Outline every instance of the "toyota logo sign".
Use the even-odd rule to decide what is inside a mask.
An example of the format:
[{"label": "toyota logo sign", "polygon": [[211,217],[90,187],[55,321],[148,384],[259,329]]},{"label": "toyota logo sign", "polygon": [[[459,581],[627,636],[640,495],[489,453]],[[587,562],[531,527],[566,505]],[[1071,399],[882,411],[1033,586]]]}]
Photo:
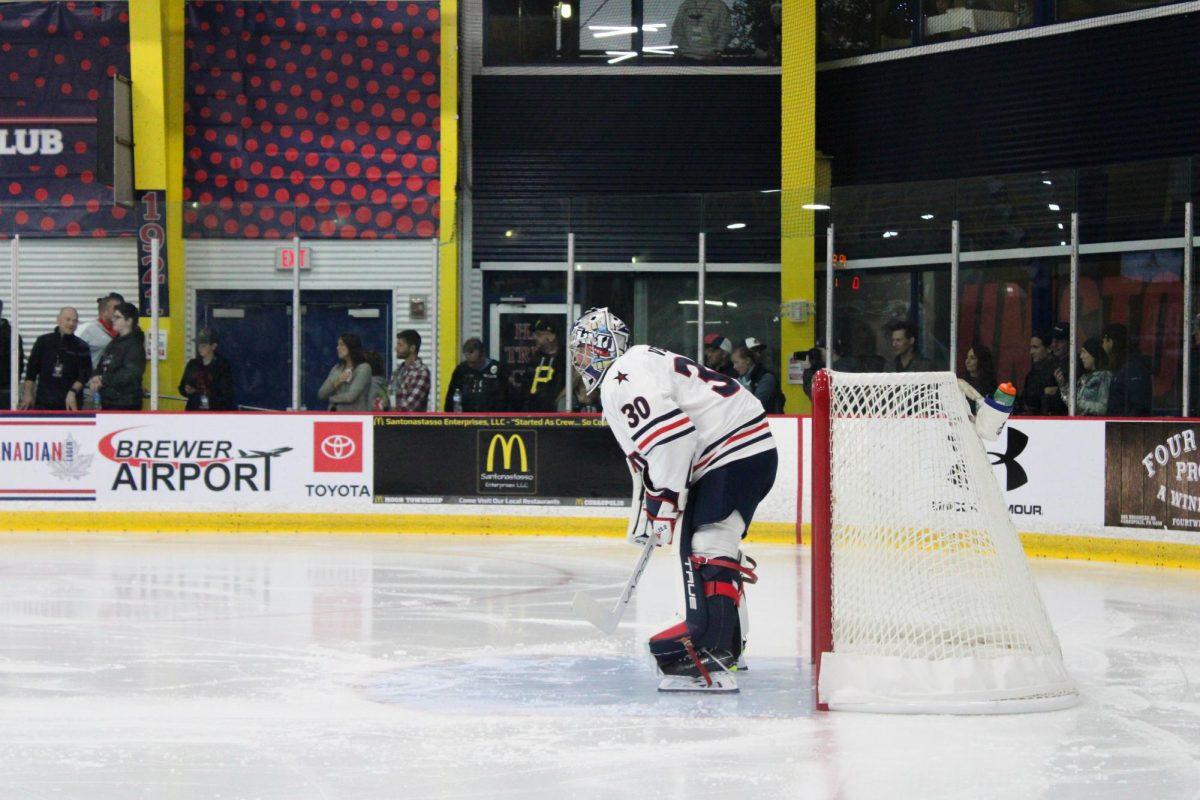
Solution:
[{"label": "toyota logo sign", "polygon": [[321,453],[330,459],[341,461],[352,457],[356,451],[356,445],[351,437],[340,434],[333,434],[324,438],[320,445]]}]

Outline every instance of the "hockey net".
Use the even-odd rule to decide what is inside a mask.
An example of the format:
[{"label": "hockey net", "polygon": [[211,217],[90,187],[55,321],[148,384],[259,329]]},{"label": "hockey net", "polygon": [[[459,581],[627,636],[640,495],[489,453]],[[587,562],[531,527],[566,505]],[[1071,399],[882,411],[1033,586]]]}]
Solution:
[{"label": "hockey net", "polygon": [[883,712],[940,713],[996,713],[1047,710],[1073,705],[1078,699],[987,456],[953,373],[863,374],[822,371],[814,383],[813,496],[813,654],[820,707]]}]

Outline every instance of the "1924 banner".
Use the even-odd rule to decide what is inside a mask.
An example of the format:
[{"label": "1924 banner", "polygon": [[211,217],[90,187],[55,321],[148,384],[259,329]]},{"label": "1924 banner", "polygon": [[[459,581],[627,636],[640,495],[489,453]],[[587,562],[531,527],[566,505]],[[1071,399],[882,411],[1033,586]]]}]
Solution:
[{"label": "1924 banner", "polygon": [[621,506],[630,504],[630,480],[625,458],[602,418],[578,416],[505,416],[477,415],[425,416],[376,416],[374,424],[375,502],[428,504]]}]

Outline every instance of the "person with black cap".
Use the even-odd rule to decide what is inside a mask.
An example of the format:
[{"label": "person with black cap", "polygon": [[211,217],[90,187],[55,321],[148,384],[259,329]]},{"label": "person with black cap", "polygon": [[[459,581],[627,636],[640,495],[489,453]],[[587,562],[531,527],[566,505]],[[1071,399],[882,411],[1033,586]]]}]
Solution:
[{"label": "person with black cap", "polygon": [[704,356],[705,366],[736,380],[739,376],[732,362],[733,344],[728,338],[712,332],[704,337]]},{"label": "person with black cap", "polygon": [[527,373],[521,391],[523,409],[527,411],[551,413],[560,410],[560,402],[564,401],[565,377],[565,355],[560,346],[556,328],[547,319],[537,319],[532,329],[535,342],[534,359],[531,372]]},{"label": "person with black cap", "polygon": [[187,399],[186,411],[237,411],[231,365],[227,360],[216,354],[219,339],[213,330],[203,328],[196,336],[197,355],[187,363],[178,389]]}]

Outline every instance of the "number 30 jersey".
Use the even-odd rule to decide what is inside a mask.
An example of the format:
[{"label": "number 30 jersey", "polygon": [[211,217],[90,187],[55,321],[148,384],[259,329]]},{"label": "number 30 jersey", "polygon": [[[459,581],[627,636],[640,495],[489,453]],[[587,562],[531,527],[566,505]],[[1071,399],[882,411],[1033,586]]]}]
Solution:
[{"label": "number 30 jersey", "polygon": [[775,448],[762,404],[735,380],[675,353],[643,345],[633,346],[609,367],[601,384],[601,397],[605,418],[635,472],[640,472],[650,498],[679,506],[678,496],[707,472],[737,461]]}]

